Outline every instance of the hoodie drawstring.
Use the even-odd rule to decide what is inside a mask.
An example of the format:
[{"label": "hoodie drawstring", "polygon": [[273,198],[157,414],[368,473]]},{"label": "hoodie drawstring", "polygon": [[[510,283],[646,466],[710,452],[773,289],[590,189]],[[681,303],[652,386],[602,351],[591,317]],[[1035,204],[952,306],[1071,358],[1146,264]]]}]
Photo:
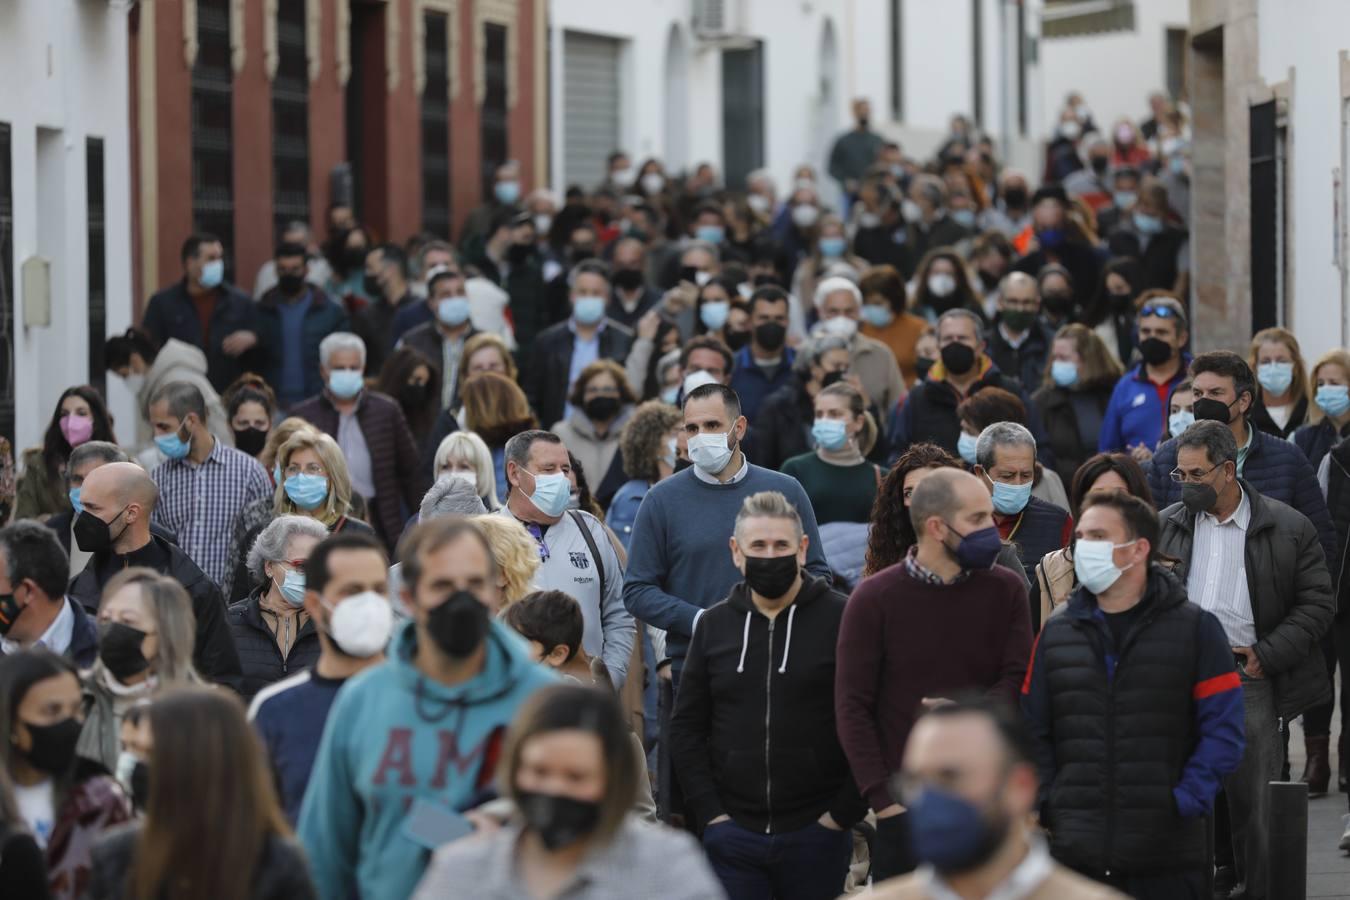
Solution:
[{"label": "hoodie drawstring", "polygon": [[788,661],[793,624],[795,613],[796,605],[795,603],[790,607],[784,653],[781,664],[778,670],[779,674],[785,673]]},{"label": "hoodie drawstring", "polygon": [[742,648],[737,668],[737,673],[743,673],[745,659],[748,647],[748,641],[751,619],[751,613],[747,610],[744,624]]}]

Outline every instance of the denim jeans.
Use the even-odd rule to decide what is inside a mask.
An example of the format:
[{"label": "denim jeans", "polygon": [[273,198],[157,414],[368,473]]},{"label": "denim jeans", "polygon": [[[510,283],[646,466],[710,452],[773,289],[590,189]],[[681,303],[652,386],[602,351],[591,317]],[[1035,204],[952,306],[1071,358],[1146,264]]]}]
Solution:
[{"label": "denim jeans", "polygon": [[744,828],[731,820],[706,828],[702,839],[710,863],[730,898],[737,900],[832,900],[842,893],[852,850],[852,832],[831,830],[815,822],[795,831],[776,834],[764,834]]},{"label": "denim jeans", "polygon": [[1239,882],[1245,885],[1251,900],[1264,900],[1267,896],[1267,849],[1268,839],[1266,818],[1270,783],[1279,779],[1284,757],[1284,748],[1272,685],[1268,678],[1252,679],[1242,675],[1246,746],[1243,757],[1237,769],[1223,780],[1228,802],[1235,867]]}]

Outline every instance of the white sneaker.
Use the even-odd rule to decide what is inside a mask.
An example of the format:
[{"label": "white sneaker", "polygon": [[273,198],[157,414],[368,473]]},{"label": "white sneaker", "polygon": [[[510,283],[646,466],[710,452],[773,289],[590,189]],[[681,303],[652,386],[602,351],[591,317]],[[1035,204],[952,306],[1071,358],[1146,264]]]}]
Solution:
[{"label": "white sneaker", "polygon": [[1345,827],[1344,832],[1339,843],[1339,849],[1343,851],[1350,851],[1350,814],[1342,816]]}]

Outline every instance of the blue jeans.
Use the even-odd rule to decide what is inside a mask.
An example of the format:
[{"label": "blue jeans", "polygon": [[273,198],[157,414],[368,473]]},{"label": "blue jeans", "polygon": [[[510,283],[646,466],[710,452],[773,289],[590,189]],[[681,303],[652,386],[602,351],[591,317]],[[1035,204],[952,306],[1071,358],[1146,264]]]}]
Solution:
[{"label": "blue jeans", "polygon": [[796,831],[769,835],[749,830],[731,821],[705,828],[703,840],[710,864],[730,897],[736,900],[832,900],[842,893],[852,850],[851,830],[833,831],[815,822]]}]

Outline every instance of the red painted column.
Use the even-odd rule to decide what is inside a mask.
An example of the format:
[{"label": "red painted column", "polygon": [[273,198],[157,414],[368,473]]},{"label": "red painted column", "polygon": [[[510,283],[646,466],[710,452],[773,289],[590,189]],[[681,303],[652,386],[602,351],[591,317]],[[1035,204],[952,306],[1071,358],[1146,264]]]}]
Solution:
[{"label": "red painted column", "polygon": [[158,273],[145,273],[147,294],[182,278],[180,254],[182,242],[192,231],[191,132],[191,79],[184,52],[181,0],[157,0],[155,15],[156,126],[157,180],[153,200],[157,208]]},{"label": "red painted column", "polygon": [[400,24],[398,45],[399,63],[398,83],[387,99],[387,114],[384,135],[386,150],[385,186],[388,203],[386,227],[383,234],[384,239],[401,244],[421,228],[421,170],[419,98],[416,92],[412,67],[412,46],[416,38],[412,0],[389,0],[397,4]]},{"label": "red painted column", "polygon": [[320,242],[325,238],[325,218],[330,199],[330,174],[333,168],[346,159],[345,89],[338,79],[335,30],[338,0],[321,0],[320,68],[317,79],[309,83],[310,222]]},{"label": "red painted column", "polygon": [[243,3],[244,65],[234,74],[232,93],[233,120],[232,125],[235,281],[246,291],[250,291],[259,266],[272,255],[275,237],[272,216],[274,197],[272,146],[271,83],[266,74],[263,28],[263,3]]},{"label": "red painted column", "polygon": [[535,66],[542,63],[539,57],[539,49],[546,36],[537,33],[534,5],[541,0],[520,0],[517,24],[518,32],[518,53],[516,70],[507,74],[509,79],[513,79],[518,91],[516,106],[509,113],[509,146],[511,157],[519,161],[522,169],[522,188],[527,192],[541,186],[535,183],[535,104],[541,100],[535,96]]},{"label": "red painted column", "polygon": [[468,216],[483,203],[480,172],[481,152],[480,112],[475,95],[475,57],[483,36],[475,31],[475,18],[471,3],[463,3],[459,5],[460,18],[460,55],[450,63],[458,67],[460,88],[458,97],[452,98],[449,123],[450,136],[449,140],[451,164],[451,211],[452,233],[457,239]]}]

